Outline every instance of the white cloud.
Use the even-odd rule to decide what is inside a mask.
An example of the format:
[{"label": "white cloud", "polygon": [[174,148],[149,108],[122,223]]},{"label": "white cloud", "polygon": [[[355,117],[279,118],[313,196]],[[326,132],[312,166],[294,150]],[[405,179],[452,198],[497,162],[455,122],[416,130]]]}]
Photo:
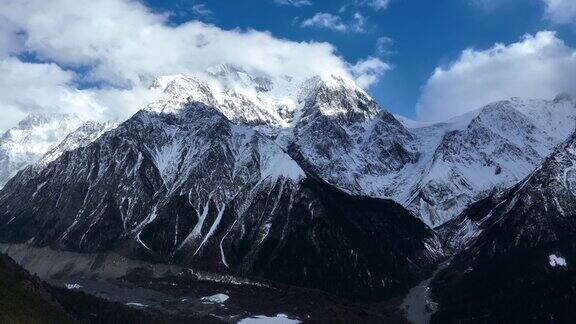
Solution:
[{"label": "white cloud", "polygon": [[[576,23],[576,0],[538,0],[544,5],[545,13],[545,17],[550,21],[556,24],[571,24]],[[506,3],[513,3],[517,6],[521,6],[523,0],[467,0],[472,4],[482,9],[489,11],[493,10]]]},{"label": "white cloud", "polygon": [[349,8],[354,8],[358,9],[360,7],[366,8],[370,8],[376,11],[385,10],[387,9],[391,1],[392,0],[355,0],[348,3],[346,3],[340,6],[339,11],[341,13],[345,13]]},{"label": "white cloud", "polygon": [[73,89],[69,85],[75,75],[63,70],[55,64],[29,63],[24,63],[17,59],[8,57],[0,60],[0,107],[2,117],[0,123],[0,130],[18,122],[26,113],[39,110],[53,112],[61,112],[74,113],[88,117],[94,117],[102,112],[101,108],[92,101],[90,94]]},{"label": "white cloud", "polygon": [[557,24],[567,24],[576,23],[576,1],[572,0],[543,0],[545,4],[546,16],[548,19]]},{"label": "white cloud", "polygon": [[364,2],[368,3],[367,4],[377,10],[383,10],[387,9],[390,2],[390,0],[369,0]]},{"label": "white cloud", "polygon": [[361,13],[357,12],[353,14],[353,20],[351,24],[350,25],[350,29],[355,32],[364,32],[365,30],[366,18]]},{"label": "white cloud", "polygon": [[202,3],[200,3],[192,5],[191,9],[194,14],[205,17],[210,16],[213,14],[212,10],[209,9],[206,4]]},{"label": "white cloud", "polygon": [[297,7],[308,6],[312,5],[312,2],[308,0],[274,0],[275,3],[279,5],[290,6]]},{"label": "white cloud", "polygon": [[[212,66],[224,63],[240,66],[248,71],[274,76],[289,75],[297,79],[303,79],[316,74],[332,73],[360,79],[373,78],[378,74],[376,70],[365,70],[366,75],[351,70],[353,65],[338,56],[334,47],[330,43],[297,42],[276,38],[269,33],[252,30],[224,30],[215,26],[195,21],[176,26],[170,25],[168,15],[155,13],[136,1],[128,0],[53,0],[47,1],[25,0],[1,0],[0,5],[0,58],[14,69],[22,69],[36,75],[20,82],[22,90],[13,92],[25,94],[36,89],[35,82],[48,82],[40,87],[44,91],[36,93],[34,103],[12,96],[6,97],[4,88],[0,93],[0,108],[1,112],[48,109],[68,105],[69,109],[98,112],[106,116],[125,118],[139,108],[143,101],[138,99],[147,85],[155,76],[180,73],[196,75]],[[31,53],[43,63],[24,63],[10,56],[14,53]],[[77,83],[93,82],[104,84],[104,88],[77,90]],[[12,82],[7,75],[0,75],[0,85]],[[79,74],[72,72],[79,69],[86,72]],[[51,73],[38,72],[43,69]]]},{"label": "white cloud", "polygon": [[343,22],[340,16],[335,15],[328,13],[316,13],[314,16],[308,19],[304,20],[301,24],[302,27],[313,27],[329,29],[343,32],[348,30],[348,26]]},{"label": "white cloud", "polygon": [[327,29],[342,32],[365,32],[366,17],[359,12],[355,12],[352,17],[349,23],[345,23],[340,16],[328,13],[324,13],[320,12],[315,14],[314,16],[301,22],[301,27],[310,27]]},{"label": "white cloud", "polygon": [[551,98],[561,92],[576,94],[576,50],[568,46],[552,32],[544,31],[533,36],[527,35],[519,42],[508,45],[498,44],[487,50],[466,49],[458,59],[447,67],[438,67],[424,86],[416,109],[420,120],[443,120],[481,107],[491,102],[517,96],[528,98]]},{"label": "white cloud", "polygon": [[376,44],[376,53],[381,56],[387,56],[395,53],[395,52],[392,48],[395,42],[392,38],[384,36],[378,38]]},{"label": "white cloud", "polygon": [[356,81],[360,87],[368,87],[376,83],[381,75],[385,72],[392,69],[390,65],[381,61],[380,59],[372,57],[360,61],[351,67],[352,74],[355,76]]}]

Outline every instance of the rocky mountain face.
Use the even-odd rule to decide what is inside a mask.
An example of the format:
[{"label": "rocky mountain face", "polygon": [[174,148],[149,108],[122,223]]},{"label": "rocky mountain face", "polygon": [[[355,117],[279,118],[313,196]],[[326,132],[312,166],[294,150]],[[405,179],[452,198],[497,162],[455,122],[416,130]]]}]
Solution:
[{"label": "rocky mountain face", "polygon": [[446,123],[425,126],[412,129],[421,140],[422,164],[419,168],[421,173],[415,186],[410,189],[412,197],[404,201],[405,205],[428,224],[434,227],[440,225],[456,216],[472,203],[483,198],[496,191],[510,187],[524,178],[540,165],[556,146],[570,136],[576,126],[576,103],[570,98],[560,96],[553,101],[513,99],[492,104],[479,110],[454,119]]},{"label": "rocky mountain face", "polygon": [[465,242],[458,247],[463,248],[454,258],[450,266],[437,277],[434,284],[436,294],[442,306],[437,318],[440,323],[447,319],[465,321],[475,318],[482,318],[488,321],[566,322],[575,315],[570,306],[576,296],[576,274],[573,263],[576,258],[576,247],[574,240],[576,233],[576,132],[549,156],[540,167],[525,179],[508,190],[491,196],[470,206],[464,213],[446,225],[444,232],[452,242]]},{"label": "rocky mountain face", "polygon": [[299,116],[283,140],[290,155],[312,172],[333,185],[354,194],[385,198],[391,198],[390,179],[407,165],[418,161],[419,156],[412,144],[416,137],[389,113],[380,109],[377,105],[365,92],[343,80],[335,79],[332,83],[322,82],[315,78],[307,83],[307,93],[302,98]]},{"label": "rocky mountain face", "polygon": [[[318,76],[301,83],[289,77],[273,79],[265,76],[254,76],[234,66],[222,65],[208,70],[202,79],[180,75],[161,77],[153,82],[150,90],[165,94],[163,99],[150,104],[146,109],[164,114],[178,113],[190,100],[202,103],[218,111],[234,124],[248,126],[269,138],[284,150],[308,172],[337,187],[352,194],[395,200],[405,206],[431,227],[439,226],[453,218],[472,203],[521,180],[536,168],[555,146],[567,138],[576,125],[576,106],[574,100],[564,94],[551,101],[513,99],[492,104],[478,110],[442,123],[422,125],[403,119],[399,120],[381,108],[361,89],[345,78],[334,76]],[[36,161],[37,157],[20,163],[18,169]]]},{"label": "rocky mountain face", "polygon": [[[398,293],[426,273],[445,255],[444,246],[429,227],[435,227],[454,250],[477,244],[491,218],[486,212],[511,194],[503,189],[519,183],[538,168],[553,150],[575,131],[576,105],[572,98],[562,95],[551,101],[514,99],[498,102],[443,123],[419,124],[394,116],[379,107],[364,91],[345,78],[334,76],[317,76],[302,82],[289,77],[272,79],[266,76],[254,76],[236,67],[224,65],[208,70],[202,78],[179,75],[157,78],[149,88],[163,96],[120,125],[89,123],[73,127],[43,148],[42,155],[18,164],[18,169],[25,168],[0,191],[0,238],[5,242],[28,242],[34,245],[87,253],[113,251],[135,258],[156,262],[174,263],[207,271],[273,280],[295,285],[319,288],[347,297],[365,299]],[[36,137],[20,137],[20,147]]]},{"label": "rocky mountain face", "polygon": [[12,179],[0,194],[0,236],[4,242],[28,242],[34,245],[81,252],[121,251],[131,257],[152,261],[174,263],[214,272],[269,279],[295,285],[319,288],[351,298],[367,299],[398,293],[432,270],[433,266],[444,254],[443,246],[433,232],[399,205],[387,200],[354,197],[331,186],[316,174],[306,171],[272,139],[247,125],[232,122],[217,105],[210,105],[191,99],[185,102],[177,96],[170,96],[151,105],[114,129],[106,132],[90,143],[65,152],[42,168],[31,166]]},{"label": "rocky mountain face", "polygon": [[[431,227],[436,227],[458,215],[470,204],[496,191],[512,186],[533,171],[553,149],[574,131],[576,123],[576,102],[567,95],[560,95],[553,100],[527,100],[516,98],[492,104],[446,122],[422,126],[403,120],[399,120],[381,108],[361,89],[346,79],[333,76],[315,77],[299,85],[289,79],[273,80],[264,77],[256,78],[236,68],[221,66],[215,69],[211,75],[223,81],[224,87],[216,88],[205,82],[194,81],[199,84],[206,84],[201,95],[195,95],[198,91],[179,91],[208,104],[216,105],[221,112],[234,122],[252,125],[275,141],[307,170],[333,185],[353,194],[392,199],[404,205]],[[171,93],[174,84],[180,83],[182,78],[174,78],[165,87]],[[213,93],[223,100],[210,99]]]},{"label": "rocky mountain face", "polygon": [[17,126],[4,133],[0,138],[0,188],[2,188],[10,178],[14,176],[17,172],[29,165],[35,163],[60,142],[69,134],[76,129],[82,124],[81,120],[74,116],[47,114],[34,114],[21,121]]}]

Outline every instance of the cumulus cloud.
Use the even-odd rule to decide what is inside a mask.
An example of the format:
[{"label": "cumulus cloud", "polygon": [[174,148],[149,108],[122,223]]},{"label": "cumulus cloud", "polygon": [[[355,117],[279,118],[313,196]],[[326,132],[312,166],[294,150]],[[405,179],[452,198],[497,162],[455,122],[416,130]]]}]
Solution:
[{"label": "cumulus cloud", "polygon": [[274,0],[275,3],[279,5],[288,6],[299,7],[308,6],[312,5],[312,2],[308,0]]},{"label": "cumulus cloud", "polygon": [[389,5],[391,0],[363,0],[362,3],[371,7],[377,10],[383,10],[387,9]]},{"label": "cumulus cloud", "polygon": [[103,111],[92,100],[90,94],[70,88],[69,84],[74,77],[73,73],[65,71],[55,64],[26,63],[14,58],[8,57],[0,60],[0,104],[2,115],[0,123],[0,129],[4,129],[15,123],[28,113],[36,111],[76,113],[85,117],[99,115]]},{"label": "cumulus cloud", "polygon": [[351,70],[356,79],[356,81],[360,87],[368,87],[376,83],[382,74],[387,71],[393,69],[390,65],[381,61],[379,58],[370,57],[368,59],[362,60],[351,66]]},{"label": "cumulus cloud", "polygon": [[[545,13],[545,17],[550,21],[556,24],[572,24],[576,23],[576,1],[572,0],[538,0],[544,5]],[[495,9],[505,3],[519,2],[514,5],[520,6],[523,0],[467,0],[472,4],[482,9],[490,11]]]},{"label": "cumulus cloud", "polygon": [[545,4],[546,16],[548,19],[557,24],[567,24],[576,23],[576,1],[572,0],[543,0]]},{"label": "cumulus cloud", "polygon": [[346,32],[350,31],[355,32],[364,32],[365,30],[366,18],[361,13],[357,12],[354,13],[350,22],[346,23],[343,20],[340,16],[327,13],[318,12],[312,17],[305,20],[300,23],[301,27],[310,27],[327,29],[342,32]]},{"label": "cumulus cloud", "polygon": [[[289,75],[296,79],[303,79],[313,75],[331,73],[364,80],[378,74],[378,70],[366,69],[366,75],[353,70],[353,65],[336,54],[336,50],[330,43],[306,42],[295,42],[274,37],[270,33],[251,30],[225,30],[210,24],[194,21],[175,26],[168,21],[168,15],[153,12],[138,2],[130,0],[54,0],[46,1],[24,0],[2,0],[0,6],[0,58],[12,69],[30,70],[23,75],[37,75],[21,81],[18,86],[23,90],[13,92],[26,94],[29,88],[35,91],[36,103],[6,95],[5,87],[0,94],[1,111],[21,111],[49,109],[59,106],[80,111],[93,111],[108,117],[126,118],[143,104],[145,89],[154,77],[161,75],[182,73],[196,75],[210,67],[224,63],[240,66],[248,72],[267,75],[271,77]],[[13,57],[20,53],[32,54],[38,63],[25,63]],[[77,84],[97,84],[99,88],[85,88],[79,91]],[[12,82],[8,76],[0,74],[0,84]],[[35,82],[48,82],[37,88]],[[51,73],[38,72],[43,69]]]},{"label": "cumulus cloud", "polygon": [[303,21],[301,24],[302,27],[313,27],[329,29],[337,31],[341,31],[343,32],[348,30],[348,26],[343,22],[340,16],[335,15],[328,13],[316,13],[314,16]]},{"label": "cumulus cloud", "polygon": [[437,68],[424,86],[417,107],[418,118],[422,120],[443,120],[482,107],[488,103],[513,97],[538,98],[552,98],[560,92],[576,93],[576,50],[568,46],[551,31],[543,31],[533,35],[526,35],[518,42],[507,45],[497,44],[486,50],[466,49],[457,60],[448,66]]}]

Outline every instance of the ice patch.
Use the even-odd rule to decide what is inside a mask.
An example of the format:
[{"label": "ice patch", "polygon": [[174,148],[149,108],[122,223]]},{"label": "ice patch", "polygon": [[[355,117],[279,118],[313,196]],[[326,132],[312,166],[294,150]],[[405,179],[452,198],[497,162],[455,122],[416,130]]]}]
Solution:
[{"label": "ice patch", "polygon": [[262,315],[252,317],[243,319],[237,323],[239,324],[291,324],[302,323],[299,320],[291,319],[286,315],[282,314],[279,314],[274,317],[270,317]]},{"label": "ice patch", "polygon": [[229,296],[225,294],[219,293],[212,296],[205,297],[201,298],[201,301],[205,303],[222,303],[226,302],[229,298]]},{"label": "ice patch", "polygon": [[567,266],[566,260],[562,257],[555,254],[551,254],[550,256],[549,254],[549,262],[552,267],[562,267],[566,268]]}]

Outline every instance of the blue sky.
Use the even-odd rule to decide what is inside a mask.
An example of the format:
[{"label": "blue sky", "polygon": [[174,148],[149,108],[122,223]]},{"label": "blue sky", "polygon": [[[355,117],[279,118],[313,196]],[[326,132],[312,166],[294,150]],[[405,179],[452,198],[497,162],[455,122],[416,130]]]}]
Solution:
[{"label": "blue sky", "polygon": [[[415,118],[415,108],[422,88],[436,67],[448,64],[458,58],[462,50],[469,48],[486,49],[497,43],[509,44],[518,41],[525,34],[533,34],[542,30],[554,30],[569,45],[576,43],[576,28],[572,25],[558,25],[544,18],[544,3],[539,0],[487,0],[480,2],[461,0],[392,0],[386,9],[376,10],[372,7],[348,0],[337,1],[311,0],[311,5],[296,6],[278,5],[272,0],[225,1],[209,0],[202,2],[187,0],[145,0],[146,5],[160,12],[171,12],[170,21],[176,24],[196,19],[211,23],[226,29],[240,28],[270,31],[274,36],[297,41],[325,41],[336,45],[339,55],[352,62],[374,54],[395,68],[384,75],[378,83],[370,88],[371,95],[383,106],[396,113]],[[353,21],[353,15],[358,12],[366,18],[363,32],[329,30],[325,28],[303,28],[300,23],[319,12],[341,16],[344,23]],[[377,40],[382,37],[387,37],[393,40],[387,47],[391,53],[377,54]],[[192,9],[199,3],[211,13],[199,14]]]},{"label": "blue sky", "polygon": [[385,108],[395,113],[423,121],[441,121],[473,110],[495,101],[515,97],[550,99],[563,91],[576,96],[576,0],[247,0],[243,1],[199,0],[2,0],[0,4],[0,89],[0,131],[12,126],[29,113],[44,111],[82,115],[87,119],[123,121],[152,100],[148,87],[153,79],[161,75],[185,74],[201,78],[206,69],[224,63],[238,66],[249,72],[276,78],[289,76],[300,82],[314,75],[335,74],[351,78],[364,88]]}]

